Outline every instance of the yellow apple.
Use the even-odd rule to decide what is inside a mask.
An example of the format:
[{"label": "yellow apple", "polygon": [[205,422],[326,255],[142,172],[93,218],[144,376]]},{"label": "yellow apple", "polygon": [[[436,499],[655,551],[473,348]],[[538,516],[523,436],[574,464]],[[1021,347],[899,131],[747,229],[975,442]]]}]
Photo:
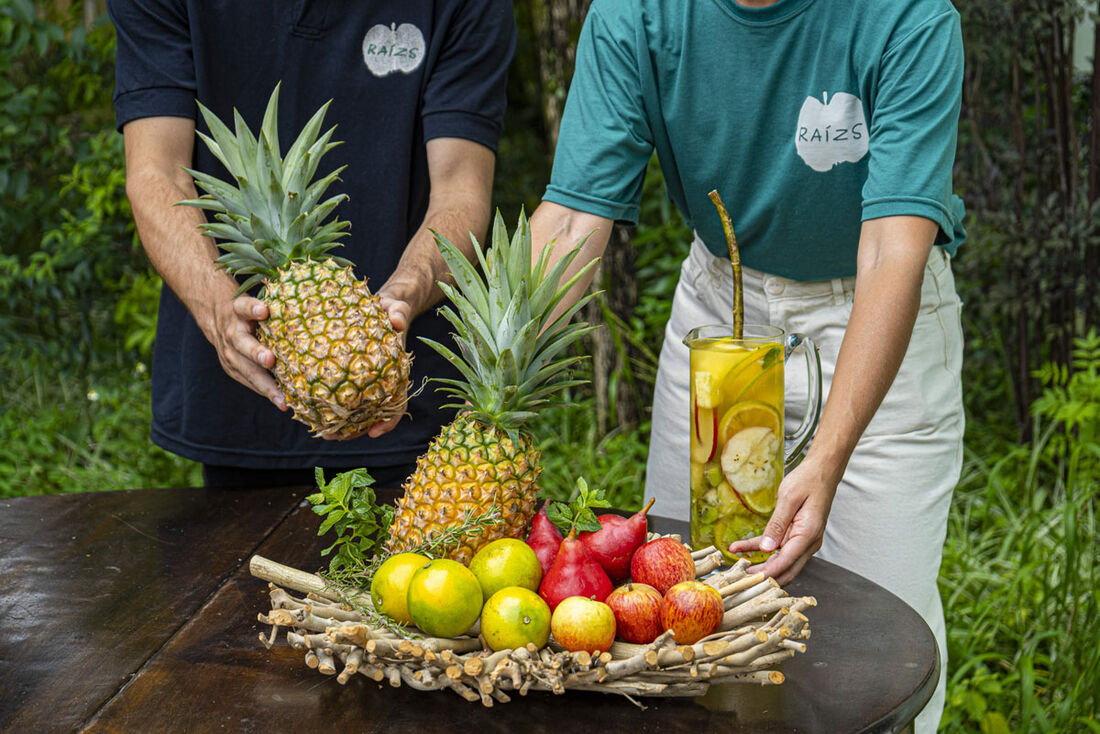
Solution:
[{"label": "yellow apple", "polygon": [[572,651],[602,652],[608,650],[615,638],[616,622],[612,609],[606,604],[586,597],[572,596],[561,601],[554,610],[551,619],[551,632],[555,640],[565,648]]}]

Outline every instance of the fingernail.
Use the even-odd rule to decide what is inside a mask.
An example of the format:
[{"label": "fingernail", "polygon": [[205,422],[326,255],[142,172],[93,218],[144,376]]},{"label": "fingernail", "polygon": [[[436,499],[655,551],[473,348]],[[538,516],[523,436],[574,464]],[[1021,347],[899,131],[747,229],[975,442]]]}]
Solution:
[{"label": "fingernail", "polygon": [[254,316],[259,317],[263,316],[264,310],[264,306],[260,304],[253,305],[252,311]]},{"label": "fingernail", "polygon": [[766,536],[761,540],[760,549],[765,552],[769,552],[774,551],[777,546],[777,542],[773,538]]}]

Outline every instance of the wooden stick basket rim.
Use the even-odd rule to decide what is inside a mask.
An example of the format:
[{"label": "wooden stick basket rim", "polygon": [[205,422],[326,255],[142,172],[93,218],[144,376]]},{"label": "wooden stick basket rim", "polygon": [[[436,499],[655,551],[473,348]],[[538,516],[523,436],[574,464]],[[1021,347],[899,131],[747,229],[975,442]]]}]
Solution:
[{"label": "wooden stick basket rim", "polygon": [[693,697],[703,695],[713,684],[746,683],[761,685],[781,685],[785,676],[773,667],[805,649],[811,633],[805,611],[818,603],[812,596],[792,597],[772,579],[749,573],[746,559],[724,567],[721,553],[712,547],[693,552],[697,578],[719,590],[726,608],[719,631],[691,645],[678,645],[670,630],[646,646],[616,641],[608,652],[570,652],[553,642],[539,650],[533,646],[493,652],[485,645],[476,624],[467,634],[453,638],[435,638],[411,629],[418,637],[405,638],[384,627],[369,624],[365,616],[346,602],[350,598],[358,606],[372,608],[369,594],[348,595],[317,575],[289,567],[257,555],[250,558],[251,575],[269,582],[271,611],[257,615],[261,623],[271,625],[270,633],[260,633],[260,641],[270,649],[276,642],[280,629],[286,629],[286,642],[303,653],[306,665],[345,683],[356,674],[396,687],[404,685],[420,690],[449,689],[469,701],[491,706],[532,690],[561,694],[567,690],[596,691],[624,696],[639,706],[642,697]]}]

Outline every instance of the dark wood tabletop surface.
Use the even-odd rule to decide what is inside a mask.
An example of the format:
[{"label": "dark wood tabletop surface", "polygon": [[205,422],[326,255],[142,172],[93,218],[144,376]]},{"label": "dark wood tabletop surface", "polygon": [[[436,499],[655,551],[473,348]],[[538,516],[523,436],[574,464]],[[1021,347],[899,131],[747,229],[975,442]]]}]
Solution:
[{"label": "dark wood tabletop surface", "polygon": [[[269,651],[260,644],[257,613],[269,609],[266,584],[248,575],[247,563],[254,553],[307,571],[320,568],[323,540],[315,535],[320,519],[304,504],[304,487],[244,491],[184,489],[88,493],[0,500],[0,731],[228,732],[563,732],[820,732],[829,734],[899,730],[913,718],[932,694],[939,666],[931,632],[915,612],[880,586],[816,558],[788,588],[792,594],[816,596],[820,605],[807,611],[812,632],[807,651],[780,666],[787,679],[781,686],[717,686],[701,699],[647,699],[644,712],[620,697],[590,693],[534,693],[488,709],[445,691],[428,693],[388,687],[356,675],[346,686],[305,666],[301,654],[282,643]],[[684,532],[685,524],[654,517],[650,526],[664,532]]]}]

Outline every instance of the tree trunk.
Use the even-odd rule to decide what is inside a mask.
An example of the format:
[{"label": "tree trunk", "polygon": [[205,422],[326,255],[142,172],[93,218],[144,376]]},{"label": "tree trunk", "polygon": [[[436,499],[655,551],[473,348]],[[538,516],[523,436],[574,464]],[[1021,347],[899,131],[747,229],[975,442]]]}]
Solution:
[{"label": "tree trunk", "polygon": [[1094,25],[1093,65],[1091,85],[1090,126],[1090,138],[1088,162],[1088,214],[1092,227],[1087,230],[1084,263],[1085,282],[1084,305],[1084,328],[1083,333],[1087,333],[1091,327],[1100,326],[1100,306],[1096,275],[1100,270],[1100,246],[1097,242],[1099,235],[1096,230],[1095,208],[1100,197],[1100,19]]}]

